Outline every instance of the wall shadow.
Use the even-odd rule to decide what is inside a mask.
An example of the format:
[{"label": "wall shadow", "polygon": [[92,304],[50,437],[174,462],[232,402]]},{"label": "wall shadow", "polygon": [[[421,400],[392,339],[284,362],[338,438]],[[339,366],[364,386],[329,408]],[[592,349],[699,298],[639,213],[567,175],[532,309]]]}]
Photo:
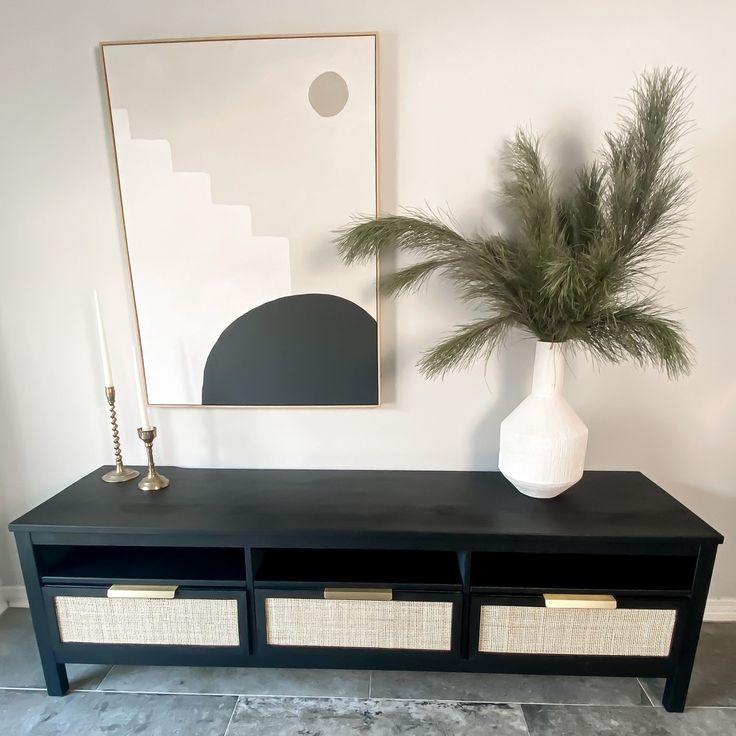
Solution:
[{"label": "wall shadow", "polygon": [[535,342],[521,333],[514,333],[509,336],[507,343],[496,350],[487,363],[486,373],[488,385],[487,399],[489,406],[485,414],[473,431],[470,458],[470,468],[474,470],[498,470],[499,433],[501,421],[527,396],[531,387]]},{"label": "wall shadow", "polygon": [[[379,213],[395,213],[398,208],[398,187],[396,162],[398,158],[398,84],[399,48],[396,34],[382,31],[379,41],[378,127],[379,165],[378,173],[379,189]],[[380,390],[380,402],[382,406],[395,405],[397,398],[396,382],[397,370],[397,310],[394,298],[386,298],[379,294]],[[389,252],[381,256],[379,264],[379,274],[391,273],[396,269],[397,259],[394,253]]]}]

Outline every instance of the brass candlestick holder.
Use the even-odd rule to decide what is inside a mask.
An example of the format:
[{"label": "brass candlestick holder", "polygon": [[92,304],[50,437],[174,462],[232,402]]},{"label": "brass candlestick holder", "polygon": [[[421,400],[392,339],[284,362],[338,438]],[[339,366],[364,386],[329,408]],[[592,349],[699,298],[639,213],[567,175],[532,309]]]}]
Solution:
[{"label": "brass candlestick holder", "polygon": [[147,474],[138,482],[138,488],[144,491],[153,491],[165,488],[169,485],[169,479],[159,473],[155,466],[153,456],[153,441],[157,434],[156,426],[148,429],[138,428],[138,435],[145,445],[147,454],[148,468]]},{"label": "brass candlestick holder", "polygon": [[112,428],[113,444],[115,460],[115,469],[104,474],[102,478],[105,482],[114,483],[124,482],[133,479],[139,475],[139,471],[125,467],[123,463],[121,450],[115,404],[115,386],[105,387],[105,393],[109,408],[110,418]]}]

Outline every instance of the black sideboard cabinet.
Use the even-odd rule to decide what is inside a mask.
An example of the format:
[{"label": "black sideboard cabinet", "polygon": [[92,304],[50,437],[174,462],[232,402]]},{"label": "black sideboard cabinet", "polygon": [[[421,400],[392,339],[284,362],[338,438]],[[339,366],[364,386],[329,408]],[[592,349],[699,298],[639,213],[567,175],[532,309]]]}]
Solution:
[{"label": "black sideboard cabinet", "polygon": [[78,663],[354,668],[667,677],[663,705],[670,711],[683,711],[717,547],[724,537],[638,472],[588,472],[578,484],[556,499],[541,501],[521,496],[498,472],[247,470],[164,468],[172,484],[162,492],[142,493],[134,483],[111,485],[99,479],[108,468],[99,468],[12,523],[49,695],[63,695],[68,688],[65,664]]}]

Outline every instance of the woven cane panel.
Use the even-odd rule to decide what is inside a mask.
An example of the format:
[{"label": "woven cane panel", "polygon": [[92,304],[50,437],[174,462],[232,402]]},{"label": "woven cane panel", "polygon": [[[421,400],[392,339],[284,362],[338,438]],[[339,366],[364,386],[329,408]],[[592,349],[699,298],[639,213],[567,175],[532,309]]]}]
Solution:
[{"label": "woven cane panel", "polygon": [[213,646],[236,646],[240,644],[237,601],[232,599],[121,599],[117,598],[56,596],[54,600],[61,642],[86,643]]},{"label": "woven cane panel", "polygon": [[347,647],[377,649],[399,649],[451,651],[453,602],[401,601],[373,601],[267,598],[265,602],[267,643],[273,645],[315,647]]},{"label": "woven cane panel", "polygon": [[669,654],[677,611],[656,609],[551,609],[543,607],[500,606],[481,606],[479,652],[531,654],[555,654],[664,657]]}]

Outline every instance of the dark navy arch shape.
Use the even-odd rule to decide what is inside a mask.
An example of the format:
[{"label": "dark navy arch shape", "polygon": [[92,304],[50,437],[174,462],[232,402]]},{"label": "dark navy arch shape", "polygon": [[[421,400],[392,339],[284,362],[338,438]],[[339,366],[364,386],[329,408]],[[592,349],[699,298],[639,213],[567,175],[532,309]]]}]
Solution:
[{"label": "dark navy arch shape", "polygon": [[378,401],[378,337],[376,320],[358,305],[346,299],[331,294],[299,294],[280,298],[254,308],[231,323],[219,337],[209,354],[204,371],[202,398],[203,405],[264,406],[376,405]]}]

